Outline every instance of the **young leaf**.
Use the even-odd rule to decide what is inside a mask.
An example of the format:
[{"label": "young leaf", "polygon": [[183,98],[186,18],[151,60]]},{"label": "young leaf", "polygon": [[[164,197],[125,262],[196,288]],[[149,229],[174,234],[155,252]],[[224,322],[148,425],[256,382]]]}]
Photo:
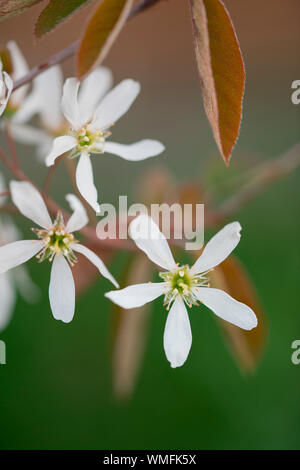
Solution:
[{"label": "young leaf", "polygon": [[190,2],[196,56],[203,92],[204,105],[215,139],[225,163],[228,165],[232,151],[238,137],[242,114],[242,102],[244,93],[245,73],[243,61],[237,37],[228,12],[221,0],[189,0]]},{"label": "young leaf", "polygon": [[100,4],[96,8],[88,22],[83,35],[77,54],[77,76],[81,78],[102,62],[116,38],[120,32],[127,18],[133,4],[133,0],[102,0]]},{"label": "young leaf", "polygon": [[35,34],[37,38],[41,38],[44,35],[52,30],[64,20],[79,8],[86,4],[92,0],[50,0],[50,1],[43,11],[41,13],[36,23],[35,28]]},{"label": "young leaf", "polygon": [[211,283],[212,287],[220,288],[230,294],[233,298],[246,304],[254,311],[258,319],[258,323],[257,327],[250,331],[243,330],[227,322],[220,320],[224,332],[229,346],[242,370],[246,373],[253,372],[255,369],[262,353],[266,338],[266,325],[261,307],[251,281],[247,273],[242,265],[237,258],[231,255],[211,272]]},{"label": "young leaf", "polygon": [[22,13],[30,7],[40,2],[42,0],[0,0],[0,21],[1,21],[14,15]]}]

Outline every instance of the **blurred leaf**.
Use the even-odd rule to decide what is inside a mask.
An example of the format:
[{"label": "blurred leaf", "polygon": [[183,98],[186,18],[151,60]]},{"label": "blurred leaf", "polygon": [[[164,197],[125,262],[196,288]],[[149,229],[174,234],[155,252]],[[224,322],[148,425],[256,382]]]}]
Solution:
[{"label": "blurred leaf", "polygon": [[88,22],[83,35],[77,54],[77,76],[81,78],[102,62],[124,25],[133,4],[133,0],[103,0],[96,8]]},{"label": "blurred leaf", "polygon": [[[147,304],[143,307],[125,310],[115,305],[113,306],[115,319],[112,350],[112,364],[113,386],[115,395],[120,399],[129,399],[134,391],[136,384],[138,374],[141,366],[147,338],[147,332],[148,322],[151,305]],[[145,256],[138,254],[130,258],[129,264],[123,280],[122,285],[127,286],[133,284],[149,281],[152,277],[153,269]]]},{"label": "blurred leaf", "polygon": [[243,330],[227,322],[220,320],[229,345],[242,370],[247,373],[253,372],[256,367],[262,353],[266,338],[266,326],[264,316],[259,302],[251,281],[247,273],[241,263],[232,255],[212,271],[210,277],[212,286],[224,290],[234,298],[252,308],[258,319],[258,326],[250,331]]},{"label": "blurred leaf", "polygon": [[79,8],[86,4],[92,0],[50,0],[50,1],[43,11],[41,13],[36,23],[35,28],[35,34],[37,38],[41,38],[44,35],[52,30],[64,20],[73,13]]},{"label": "blurred leaf", "polygon": [[190,0],[196,57],[203,91],[204,106],[217,144],[225,162],[228,166],[231,154],[239,133],[242,113],[242,103],[244,91],[245,75],[243,60],[234,28],[229,15],[223,3],[219,0]]},{"label": "blurred leaf", "polygon": [[40,2],[42,0],[0,0],[0,21],[1,21],[10,17],[14,15],[23,13],[26,10],[30,7]]},{"label": "blurred leaf", "polygon": [[0,50],[0,58],[2,62],[3,70],[7,72],[8,74],[12,74],[13,72],[13,67],[10,51],[5,47]]}]

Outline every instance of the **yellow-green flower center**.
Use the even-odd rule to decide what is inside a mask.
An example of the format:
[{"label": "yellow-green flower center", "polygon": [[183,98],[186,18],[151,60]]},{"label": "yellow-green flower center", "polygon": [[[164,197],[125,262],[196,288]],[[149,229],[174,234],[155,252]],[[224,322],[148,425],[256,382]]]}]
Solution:
[{"label": "yellow-green flower center", "polygon": [[190,267],[187,265],[182,266],[177,266],[176,269],[166,272],[160,273],[160,277],[166,282],[166,292],[165,296],[164,303],[167,307],[169,309],[171,303],[179,296],[184,300],[186,304],[190,307],[194,304],[198,303],[196,295],[197,289],[199,287],[207,287],[208,281],[204,274],[195,274],[191,273]]},{"label": "yellow-green flower center", "polygon": [[71,158],[76,157],[83,152],[100,153],[104,153],[105,148],[105,144],[106,138],[110,136],[112,132],[105,130],[96,132],[88,125],[76,132],[70,134],[75,136],[77,140],[77,146],[71,154]]},{"label": "yellow-green flower center", "polygon": [[43,242],[44,246],[42,250],[38,253],[37,257],[41,263],[43,261],[48,258],[51,262],[55,255],[62,255],[66,257],[71,266],[77,261],[76,257],[73,252],[72,248],[70,246],[71,243],[77,243],[73,235],[73,234],[67,232],[64,223],[63,218],[61,213],[58,214],[53,226],[50,230],[44,229],[32,229]]}]

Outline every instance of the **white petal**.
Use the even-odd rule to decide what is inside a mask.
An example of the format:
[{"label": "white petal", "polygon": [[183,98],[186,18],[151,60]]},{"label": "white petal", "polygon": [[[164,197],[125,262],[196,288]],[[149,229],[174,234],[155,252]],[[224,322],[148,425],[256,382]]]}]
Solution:
[{"label": "white petal", "polygon": [[142,306],[147,303],[152,301],[158,297],[164,294],[166,283],[142,283],[140,284],[132,285],[121,290],[106,292],[105,297],[109,298],[113,302],[123,308],[126,309],[136,308]]},{"label": "white petal", "polygon": [[4,273],[9,270],[27,261],[37,254],[44,246],[43,242],[39,240],[23,240],[21,241],[17,241],[0,247],[0,274]]},{"label": "white petal", "polygon": [[159,228],[152,218],[145,215],[140,215],[131,222],[129,226],[129,234],[139,248],[146,253],[149,259],[159,266],[169,270],[173,269],[177,267],[165,236],[160,232]]},{"label": "white petal", "polygon": [[67,194],[66,198],[72,210],[74,211],[67,223],[66,229],[68,232],[72,232],[77,231],[84,227],[88,222],[89,221],[88,216],[84,207],[81,202],[76,196],[72,194]]},{"label": "white petal", "polygon": [[118,143],[111,142],[109,141],[105,143],[104,150],[105,153],[109,153],[117,155],[127,160],[132,161],[140,161],[152,157],[156,156],[162,153],[166,149],[159,141],[148,139],[146,139],[129,145],[125,145]]},{"label": "white petal", "polygon": [[83,122],[80,116],[79,108],[78,103],[78,91],[80,83],[76,78],[68,78],[65,83],[63,89],[62,104],[61,102],[62,111],[64,115],[71,125],[73,129],[78,130],[82,126]]},{"label": "white petal", "polygon": [[[15,122],[13,119],[10,123],[10,128],[13,138],[23,144],[32,145],[44,145],[48,147],[50,152],[52,145],[53,139],[45,132],[40,129],[24,124]],[[45,160],[45,155],[44,158]]]},{"label": "white petal", "polygon": [[[13,71],[12,76],[13,80],[16,80],[22,77],[28,72],[29,68],[25,58],[23,54],[15,41],[10,41],[6,44],[11,56],[12,66]],[[13,107],[19,107],[22,103],[25,97],[29,87],[28,85],[24,85],[19,88],[12,94],[11,99],[11,103]]]},{"label": "white petal", "polygon": [[93,171],[92,166],[89,155],[84,152],[81,156],[77,165],[76,174],[76,180],[78,189],[81,194],[85,200],[89,203],[96,213],[100,212],[100,207],[98,203],[98,195],[97,190],[94,184],[93,175]]},{"label": "white petal", "polygon": [[66,152],[70,151],[72,149],[77,145],[77,141],[75,137],[69,136],[61,136],[54,139],[50,153],[47,155],[46,160],[46,165],[49,166],[53,165],[55,161],[55,159]]},{"label": "white petal", "polygon": [[128,79],[123,81],[107,94],[95,111],[95,118],[94,125],[99,129],[104,129],[114,123],[127,112],[136,98],[140,91],[140,84],[132,79]]},{"label": "white petal", "polygon": [[111,88],[113,80],[111,71],[105,67],[98,67],[87,76],[82,82],[79,90],[78,99],[79,108],[82,121],[85,122],[91,118],[94,112],[100,101],[108,91]]},{"label": "white petal", "polygon": [[257,320],[256,316],[249,306],[239,302],[223,291],[218,289],[201,287],[195,290],[195,293],[200,302],[201,302],[213,311],[219,317],[237,326],[246,330],[250,330],[257,326]]},{"label": "white petal", "polygon": [[13,270],[13,274],[16,287],[20,294],[23,298],[25,300],[29,303],[33,303],[37,301],[40,297],[40,291],[36,284],[32,281],[26,268],[26,266],[22,265]]},{"label": "white petal", "polygon": [[208,242],[199,258],[192,267],[191,270],[192,273],[202,273],[218,265],[228,257],[238,244],[240,240],[241,234],[240,236],[241,227],[239,222],[234,222],[227,225],[221,230]]},{"label": "white petal", "polygon": [[[2,74],[0,70],[0,116],[2,115],[5,109],[12,92],[13,86],[13,82],[11,78],[6,72],[2,72]],[[2,63],[0,59],[1,65]]]},{"label": "white petal", "polygon": [[72,272],[64,256],[60,255],[61,256],[55,256],[52,266],[49,288],[49,297],[52,313],[55,319],[68,323],[73,319],[75,308],[75,286]]},{"label": "white petal", "polygon": [[26,60],[22,52],[19,47],[15,41],[12,40],[7,43],[7,49],[9,50],[11,57],[13,73],[13,76],[14,80],[20,78],[26,74],[29,70],[29,68]]},{"label": "white petal", "polygon": [[0,296],[1,300],[0,305],[0,332],[6,327],[10,320],[14,309],[16,298],[15,290],[13,287],[12,283],[8,274],[0,274]]},{"label": "white petal", "polygon": [[39,113],[43,126],[47,129],[53,130],[53,132],[59,129],[62,124],[63,118],[61,111],[62,79],[63,80],[61,70],[59,66],[54,66],[45,71],[34,79],[32,92],[25,99],[20,108],[13,117],[13,121],[19,123],[28,121],[34,114]]},{"label": "white petal", "polygon": [[80,244],[76,243],[70,245],[71,248],[75,251],[82,254],[83,255],[91,261],[98,269],[102,276],[103,276],[109,280],[118,288],[120,286],[108,270],[102,260],[92,251],[86,247]]},{"label": "white petal", "polygon": [[185,305],[181,298],[176,298],[169,312],[165,327],[164,336],[164,347],[167,358],[172,368],[179,367],[184,364],[188,356],[192,342],[192,336],[189,318]]},{"label": "white petal", "polygon": [[22,214],[40,226],[46,229],[52,227],[52,222],[44,201],[42,197],[36,188],[31,184],[27,182],[23,182],[11,181],[10,186],[11,196],[14,203]]}]

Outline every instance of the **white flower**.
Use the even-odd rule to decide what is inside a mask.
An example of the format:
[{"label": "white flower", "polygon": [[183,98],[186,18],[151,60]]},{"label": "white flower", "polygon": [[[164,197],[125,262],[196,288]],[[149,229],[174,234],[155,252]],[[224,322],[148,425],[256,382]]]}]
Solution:
[{"label": "white flower", "polygon": [[[18,291],[26,301],[31,303],[37,300],[39,293],[37,286],[33,283],[25,267],[21,266],[13,271],[13,273],[9,272],[0,275],[0,332],[6,327],[10,320],[14,309]],[[4,218],[0,220],[0,246],[7,243],[17,240],[19,236],[19,232],[13,223],[9,220]],[[4,179],[0,173],[0,193],[5,191]],[[0,206],[5,202],[5,198],[1,197],[0,200]]]},{"label": "white flower", "polygon": [[43,228],[34,230],[40,240],[22,240],[0,247],[0,274],[20,265],[36,255],[40,262],[46,259],[53,262],[51,272],[49,291],[50,304],[54,318],[61,320],[66,323],[72,320],[75,308],[75,287],[71,268],[77,260],[75,252],[80,253],[88,258],[98,269],[102,275],[108,279],[116,286],[119,286],[99,257],[86,247],[80,244],[74,237],[73,232],[81,229],[87,224],[88,220],[86,212],[79,200],[73,194],[66,197],[73,211],[72,215],[65,226],[61,213],[58,213],[56,220],[52,221],[40,193],[29,183],[12,181],[10,185],[12,200],[22,214]]},{"label": "white flower", "polygon": [[237,301],[221,290],[208,287],[207,275],[209,271],[224,261],[239,243],[241,226],[238,222],[229,223],[209,241],[198,259],[191,268],[187,265],[179,266],[175,262],[166,239],[152,219],[145,215],[140,215],[131,222],[129,229],[130,235],[140,249],[145,252],[149,259],[166,271],[159,274],[164,281],[160,283],[148,283],[133,285],[120,290],[108,292],[105,296],[123,308],[127,309],[139,307],[163,295],[165,299],[164,303],[169,311],[164,333],[164,347],[166,355],[172,367],[178,367],[184,364],[188,356],[192,341],[192,336],[188,314],[185,304],[190,307],[202,303],[212,310],[219,317],[243,329],[250,330],[257,326],[257,319],[253,311],[246,305]]},{"label": "white flower", "polygon": [[[6,46],[9,52],[12,66],[12,70],[11,77],[13,81],[15,81],[24,76],[29,70],[27,62],[20,49],[15,41],[9,41]],[[29,87],[29,85],[24,85],[15,91],[14,91],[10,98],[9,104],[9,108],[14,112],[21,106],[26,95]]]},{"label": "white flower", "polygon": [[112,90],[106,94],[111,85],[112,78],[108,69],[99,68],[86,79],[79,90],[80,82],[74,78],[67,79],[64,86],[62,101],[62,111],[69,123],[71,128],[68,134],[55,138],[52,148],[46,159],[46,163],[49,167],[54,164],[56,158],[66,152],[72,151],[71,157],[80,157],[76,173],[76,178],[78,189],[87,202],[98,212],[99,208],[97,190],[94,184],[92,167],[90,159],[90,153],[108,153],[115,154],[127,160],[137,161],[158,155],[164,150],[164,146],[159,142],[155,140],[146,139],[130,145],[125,145],[108,141],[106,140],[111,134],[110,127],[127,112],[139,93],[140,89],[139,83],[130,79],[124,80]]},{"label": "white flower", "polygon": [[3,67],[1,59],[0,60],[0,116],[2,115],[5,110],[13,88],[13,82],[10,76],[4,71],[3,72]]}]

